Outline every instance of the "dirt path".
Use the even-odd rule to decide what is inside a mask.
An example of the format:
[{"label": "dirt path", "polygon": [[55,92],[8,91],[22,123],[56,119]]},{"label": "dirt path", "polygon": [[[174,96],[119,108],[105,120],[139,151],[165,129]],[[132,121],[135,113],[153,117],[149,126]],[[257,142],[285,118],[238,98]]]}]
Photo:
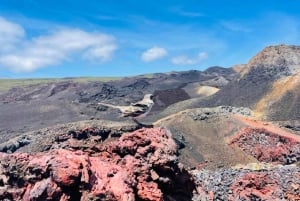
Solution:
[{"label": "dirt path", "polygon": [[265,122],[254,120],[252,120],[248,118],[241,116],[237,115],[233,115],[234,118],[241,121],[246,125],[252,127],[264,129],[268,131],[284,137],[293,139],[297,141],[298,142],[300,142],[300,136],[292,133],[280,128],[279,127],[275,125],[270,122]]}]

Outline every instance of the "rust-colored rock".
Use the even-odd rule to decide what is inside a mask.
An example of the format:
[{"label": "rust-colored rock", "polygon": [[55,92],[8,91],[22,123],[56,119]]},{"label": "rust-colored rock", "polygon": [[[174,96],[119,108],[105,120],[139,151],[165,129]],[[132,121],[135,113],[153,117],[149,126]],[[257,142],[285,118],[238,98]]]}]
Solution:
[{"label": "rust-colored rock", "polygon": [[251,155],[261,162],[277,163],[282,164],[291,164],[297,162],[300,157],[300,142],[295,139],[291,137],[281,135],[274,133],[262,128],[252,128],[248,127],[243,129],[231,140],[230,144],[235,145],[241,148],[246,153]]},{"label": "rust-colored rock", "polygon": [[237,198],[241,200],[252,200],[256,198],[258,198],[262,200],[268,200],[271,198],[275,199],[279,197],[273,196],[277,193],[277,190],[281,190],[276,181],[270,177],[267,173],[259,173],[255,172],[253,173],[248,173],[241,178],[238,178],[231,186],[232,193],[229,197],[230,200],[234,200]]},{"label": "rust-colored rock", "polygon": [[194,196],[194,200],[200,201],[201,200],[207,200],[211,201],[216,200],[222,200],[235,201],[240,200],[247,201],[258,200],[273,201],[286,200],[293,201],[300,200],[300,168],[292,165],[285,166],[271,166],[267,169],[263,168],[258,170],[248,169],[247,167],[238,169],[233,168],[229,169],[220,169],[216,171],[196,170],[193,173],[195,179],[198,194]]},{"label": "rust-colored rock", "polygon": [[[58,200],[62,201],[75,200],[108,200],[133,201],[137,199],[142,200],[168,200],[167,198],[174,199],[179,196],[181,200],[187,200],[191,199],[193,187],[188,174],[183,168],[179,168],[176,159],[177,147],[171,136],[166,129],[155,128],[151,129],[141,129],[131,133],[123,134],[118,140],[107,142],[96,148],[100,152],[96,154],[92,154],[88,152],[59,149],[50,150],[49,152],[28,154],[29,153],[0,154],[0,200]],[[183,188],[185,192],[178,193],[177,188]],[[158,175],[153,179],[153,171]],[[174,193],[170,193],[170,188],[174,189]]]}]

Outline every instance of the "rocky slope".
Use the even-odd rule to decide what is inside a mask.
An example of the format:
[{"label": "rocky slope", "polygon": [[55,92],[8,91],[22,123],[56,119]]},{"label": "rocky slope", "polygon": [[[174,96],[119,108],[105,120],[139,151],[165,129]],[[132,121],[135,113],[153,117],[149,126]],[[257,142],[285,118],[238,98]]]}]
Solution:
[{"label": "rocky slope", "polygon": [[223,105],[229,105],[239,107],[249,107],[255,112],[258,118],[276,121],[281,121],[291,127],[290,120],[300,120],[300,58],[300,50],[299,46],[280,45],[267,47],[251,59],[248,64],[237,67],[230,68],[212,67],[202,72],[194,70],[182,72],[160,73],[147,77],[142,76],[127,78],[118,81],[100,82],[73,82],[72,80],[61,82],[37,84],[25,87],[14,88],[7,92],[0,94],[0,110],[1,114],[0,119],[0,133],[7,135],[18,134],[54,125],[60,123],[91,119],[119,120],[117,111],[95,105],[98,101],[109,102],[113,104],[125,105],[141,99],[144,93],[154,93],[156,103],[147,121],[154,121],[168,115],[186,109],[202,107],[213,107]]},{"label": "rocky slope", "polygon": [[[175,112],[179,112],[186,109],[205,107],[214,107],[224,105],[228,105],[238,107],[247,107],[253,110],[257,119],[276,121],[287,127],[291,128],[297,131],[297,127],[300,123],[300,46],[292,46],[281,45],[277,46],[269,46],[260,52],[250,60],[248,64],[242,65],[237,65],[232,68],[237,73],[234,78],[221,88],[215,88],[214,85],[206,86],[201,86],[197,83],[188,84],[185,89],[191,98],[172,104],[158,114],[158,118],[162,118]],[[210,94],[207,96],[202,96],[202,94]],[[188,86],[194,86],[191,90]],[[211,81],[204,81],[206,83]]]},{"label": "rocky slope", "polygon": [[265,200],[269,201],[274,200],[300,200],[300,136],[296,135],[269,122],[262,122],[251,119],[251,110],[244,108],[218,107],[212,108],[190,109],[167,117],[157,122],[156,125],[163,125],[171,131],[177,143],[181,148],[179,151],[179,160],[187,166],[196,168],[189,172],[194,179],[197,190],[192,199],[196,201],[209,200]]},{"label": "rocky slope", "polygon": [[239,76],[217,93],[211,99],[199,105],[227,105],[249,107],[257,113],[258,117],[271,120],[291,120],[300,119],[300,97],[300,46],[294,46],[280,45],[278,46],[271,46],[267,47],[251,59],[247,65],[245,65],[241,71]]},{"label": "rocky slope", "polygon": [[[246,74],[250,69],[254,68],[258,68],[262,66],[268,69],[267,73],[268,72],[272,75],[277,74],[277,76],[286,76],[299,72],[300,58],[300,46],[289,45],[280,45],[276,46],[271,46],[267,47],[260,52],[250,60],[246,67],[243,69],[242,74]],[[282,66],[282,71],[278,71],[278,66]]]},{"label": "rocky slope", "polygon": [[179,160],[184,164],[190,167],[204,167],[207,169],[216,169],[222,167],[231,167],[240,164],[246,164],[254,162],[267,162],[277,164],[290,164],[300,162],[300,137],[290,132],[280,128],[270,122],[262,122],[251,120],[253,112],[246,108],[223,107],[210,108],[189,109],[169,116],[162,119],[154,124],[158,126],[163,126],[169,129],[172,133],[178,144],[183,148],[179,150]]}]

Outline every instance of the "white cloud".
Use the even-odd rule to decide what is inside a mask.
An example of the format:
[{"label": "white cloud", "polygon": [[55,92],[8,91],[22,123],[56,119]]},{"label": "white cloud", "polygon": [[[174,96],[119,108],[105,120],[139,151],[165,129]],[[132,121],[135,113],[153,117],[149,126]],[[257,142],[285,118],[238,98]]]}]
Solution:
[{"label": "white cloud", "polygon": [[189,65],[197,63],[197,61],[196,60],[192,58],[188,58],[188,57],[184,55],[180,55],[182,56],[173,57],[171,60],[172,63],[178,65]]},{"label": "white cloud", "polygon": [[167,51],[163,48],[159,47],[153,47],[149,49],[142,53],[141,59],[146,62],[149,62],[162,58],[167,55]]},{"label": "white cloud", "polygon": [[0,16],[0,50],[1,52],[6,51],[13,49],[14,45],[18,42],[24,37],[25,33],[24,29],[19,25],[8,21]]},{"label": "white cloud", "polygon": [[198,55],[198,56],[197,60],[198,58],[198,62],[202,62],[204,60],[208,58],[208,54],[205,52],[200,52]]},{"label": "white cloud", "polygon": [[103,61],[107,61],[111,59],[112,54],[116,49],[117,48],[115,44],[107,44],[102,46],[91,48],[87,51],[85,53],[83,56],[83,58],[90,60],[97,60],[99,59]]},{"label": "white cloud", "polygon": [[182,55],[174,57],[171,60],[171,62],[176,65],[191,65],[199,63],[203,61],[208,58],[208,54],[205,52],[201,52],[195,57],[189,57],[185,55]]},{"label": "white cloud", "polygon": [[[88,32],[78,29],[71,29],[67,28],[55,31],[47,35],[41,35],[31,39],[25,38],[25,31],[21,26],[7,21],[0,17],[0,37],[4,35],[4,34],[11,35],[11,39],[7,42],[0,40],[0,48],[3,44],[10,47],[8,51],[0,53],[0,64],[16,72],[30,72],[43,67],[60,64],[62,62],[73,59],[74,55],[78,56],[82,59],[97,61],[102,62],[110,60],[117,47],[115,40],[112,36],[106,34],[95,32]],[[3,27],[7,27],[6,32],[1,30]],[[18,47],[16,44],[18,41]]]}]

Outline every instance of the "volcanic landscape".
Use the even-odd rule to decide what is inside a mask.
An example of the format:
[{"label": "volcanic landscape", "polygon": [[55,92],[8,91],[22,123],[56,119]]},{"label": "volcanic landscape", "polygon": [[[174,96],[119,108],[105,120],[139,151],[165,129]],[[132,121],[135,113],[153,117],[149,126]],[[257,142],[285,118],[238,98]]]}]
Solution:
[{"label": "volcanic landscape", "polygon": [[[108,80],[93,78],[73,78],[38,80],[0,80],[0,200],[23,200],[94,201],[98,200],[123,201],[163,201],[250,200],[300,200],[300,46],[277,45],[267,47],[256,55],[246,64],[241,64],[228,68],[215,66],[202,71],[195,70],[180,72],[161,73]],[[148,92],[154,95],[154,105],[147,117],[141,120],[147,127],[136,123],[129,118],[121,117],[118,110],[99,105],[100,102],[116,105],[129,105],[142,99]]]}]

